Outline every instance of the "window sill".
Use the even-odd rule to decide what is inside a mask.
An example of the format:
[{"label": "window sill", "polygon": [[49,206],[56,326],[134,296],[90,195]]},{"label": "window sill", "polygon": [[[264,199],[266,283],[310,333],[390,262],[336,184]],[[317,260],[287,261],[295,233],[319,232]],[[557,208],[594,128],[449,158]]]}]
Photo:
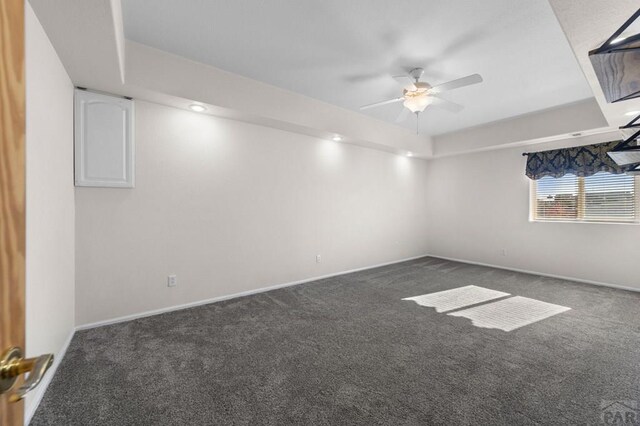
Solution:
[{"label": "window sill", "polygon": [[640,225],[640,222],[634,221],[635,222],[619,221],[598,221],[576,220],[555,220],[533,219],[529,219],[529,223],[551,223],[574,224],[587,224],[610,225]]}]

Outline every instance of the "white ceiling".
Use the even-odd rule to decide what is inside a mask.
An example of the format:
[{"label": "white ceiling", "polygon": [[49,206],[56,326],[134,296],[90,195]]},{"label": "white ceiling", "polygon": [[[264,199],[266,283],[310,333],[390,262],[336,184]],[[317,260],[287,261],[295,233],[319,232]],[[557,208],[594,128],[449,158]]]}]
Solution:
[{"label": "white ceiling", "polygon": [[[232,72],[353,110],[361,105],[401,95],[400,89],[390,76],[420,65],[426,69],[424,79],[433,85],[478,72],[485,78],[483,83],[447,93],[444,97],[464,105],[466,109],[457,114],[429,108],[421,118],[421,132],[435,135],[548,108],[592,97],[592,92],[547,1],[478,0],[348,0],[211,1],[199,0],[127,0],[122,3],[126,38]],[[393,122],[401,109],[399,103],[363,112],[379,119]],[[402,125],[415,129],[415,119],[411,117]]]}]

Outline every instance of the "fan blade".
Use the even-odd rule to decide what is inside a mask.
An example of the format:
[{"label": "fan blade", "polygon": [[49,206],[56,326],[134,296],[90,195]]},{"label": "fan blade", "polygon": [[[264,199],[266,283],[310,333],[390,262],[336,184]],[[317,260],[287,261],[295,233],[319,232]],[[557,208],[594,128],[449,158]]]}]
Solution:
[{"label": "fan blade", "polygon": [[399,75],[397,76],[392,76],[396,81],[399,84],[405,89],[409,91],[415,91],[418,89],[415,85],[414,79],[408,75]]},{"label": "fan blade", "polygon": [[363,110],[388,104],[398,102],[404,100],[404,97],[398,97],[400,98],[396,98],[379,102],[374,103],[366,105],[360,107],[360,110]]},{"label": "fan blade", "polygon": [[458,104],[439,97],[434,95],[430,96],[432,106],[440,108],[453,112],[460,112],[464,107]]},{"label": "fan blade", "polygon": [[466,77],[454,80],[432,87],[429,91],[429,93],[439,93],[450,90],[470,85],[479,83],[483,81],[482,77],[478,74],[473,74]]},{"label": "fan blade", "polygon": [[395,123],[400,123],[404,122],[407,118],[409,114],[410,110],[408,108],[404,107],[403,106],[402,110],[398,116],[395,120]]}]

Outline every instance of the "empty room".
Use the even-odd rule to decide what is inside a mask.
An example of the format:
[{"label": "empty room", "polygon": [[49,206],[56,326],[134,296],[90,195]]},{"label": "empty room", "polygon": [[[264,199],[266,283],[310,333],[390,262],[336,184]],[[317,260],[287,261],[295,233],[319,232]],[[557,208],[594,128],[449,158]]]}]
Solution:
[{"label": "empty room", "polygon": [[0,0],[0,426],[184,425],[640,425],[640,3],[630,0],[401,0]]}]

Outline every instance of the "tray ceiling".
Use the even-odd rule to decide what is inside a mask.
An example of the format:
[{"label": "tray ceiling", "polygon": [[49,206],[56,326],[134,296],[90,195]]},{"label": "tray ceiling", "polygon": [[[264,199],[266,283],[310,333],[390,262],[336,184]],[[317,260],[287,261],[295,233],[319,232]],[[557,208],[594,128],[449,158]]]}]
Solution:
[{"label": "tray ceiling", "polygon": [[[128,0],[123,3],[125,34],[128,39],[355,111],[361,105],[397,96],[400,90],[391,76],[418,66],[426,68],[423,80],[435,84],[478,72],[484,77],[484,83],[448,93],[443,97],[464,105],[465,109],[457,114],[429,108],[421,117],[421,132],[436,135],[582,100],[594,96],[547,1],[514,2],[510,0],[463,1],[407,0],[400,2],[377,0],[323,1],[301,0],[281,0],[277,2],[243,1],[222,1]],[[393,122],[402,108],[397,104],[362,112],[379,119]],[[415,118],[410,117],[402,126],[415,129]]]}]

